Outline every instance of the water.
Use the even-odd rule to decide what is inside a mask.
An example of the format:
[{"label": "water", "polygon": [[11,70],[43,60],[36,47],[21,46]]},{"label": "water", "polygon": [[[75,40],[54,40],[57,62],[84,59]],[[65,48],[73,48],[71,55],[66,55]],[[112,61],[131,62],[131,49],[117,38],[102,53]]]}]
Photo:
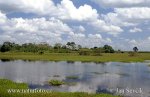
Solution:
[{"label": "water", "polygon": [[[28,83],[30,88],[33,89],[37,88],[44,89],[49,89],[58,91],[79,92],[99,93],[103,93],[118,94],[123,95],[126,97],[150,97],[150,67],[147,65],[150,63],[127,63],[115,62],[101,63],[97,63],[89,62],[91,63],[73,62],[60,62],[38,61],[33,61],[13,60],[1,60],[0,63],[0,78],[3,78],[12,80],[16,82],[23,82]],[[67,85],[63,85],[58,87],[50,86],[47,82],[52,79],[54,79],[61,80],[68,83],[75,83],[73,84]],[[67,79],[68,76],[75,76],[78,78],[76,79]]]}]

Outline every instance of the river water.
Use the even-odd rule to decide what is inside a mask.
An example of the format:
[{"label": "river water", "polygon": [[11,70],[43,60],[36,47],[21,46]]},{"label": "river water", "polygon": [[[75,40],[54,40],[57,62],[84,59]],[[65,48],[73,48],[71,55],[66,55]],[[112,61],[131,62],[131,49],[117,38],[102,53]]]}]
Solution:
[{"label": "river water", "polygon": [[[149,62],[139,63],[133,63],[111,62],[104,63],[84,62],[68,62],[62,61],[58,62],[46,61],[37,61],[15,60],[1,60],[0,63],[0,78],[3,78],[12,80],[19,83],[23,82],[28,84],[31,89],[49,89],[57,91],[74,92],[78,92],[99,93],[106,93],[123,95],[126,97],[150,97],[150,67],[148,66]],[[67,83],[71,83],[72,84],[63,85],[58,87],[49,85],[48,81],[53,79],[57,80],[61,80]],[[76,77],[73,79],[67,77],[69,77]]]}]

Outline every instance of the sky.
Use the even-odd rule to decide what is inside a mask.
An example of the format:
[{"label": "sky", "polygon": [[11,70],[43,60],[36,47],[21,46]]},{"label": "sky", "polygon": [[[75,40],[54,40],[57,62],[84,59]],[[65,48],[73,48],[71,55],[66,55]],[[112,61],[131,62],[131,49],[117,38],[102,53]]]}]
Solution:
[{"label": "sky", "polygon": [[14,42],[20,44],[32,42],[30,43],[37,43],[46,42],[51,45],[58,43],[66,44],[67,42],[72,41],[85,47],[92,47],[96,46],[100,47],[106,44],[113,46],[117,51],[117,49],[126,50],[132,50],[133,47],[136,46],[142,51],[150,51],[150,0],[0,0],[0,45],[5,41],[9,41]]}]

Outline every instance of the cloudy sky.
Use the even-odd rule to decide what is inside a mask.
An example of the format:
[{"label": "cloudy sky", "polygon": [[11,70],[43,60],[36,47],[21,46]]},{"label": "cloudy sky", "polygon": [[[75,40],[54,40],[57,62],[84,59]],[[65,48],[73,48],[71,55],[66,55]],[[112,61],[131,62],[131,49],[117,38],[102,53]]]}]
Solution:
[{"label": "cloudy sky", "polygon": [[64,44],[69,41],[73,41],[79,44],[87,47],[100,46],[107,44],[112,45],[116,49],[128,50],[132,50],[133,46],[137,46],[141,50],[145,50],[150,51],[150,0],[0,0],[0,43],[3,43],[5,41],[10,41],[15,42],[20,44],[24,43],[33,42],[35,43],[46,42],[50,44],[60,43]]}]

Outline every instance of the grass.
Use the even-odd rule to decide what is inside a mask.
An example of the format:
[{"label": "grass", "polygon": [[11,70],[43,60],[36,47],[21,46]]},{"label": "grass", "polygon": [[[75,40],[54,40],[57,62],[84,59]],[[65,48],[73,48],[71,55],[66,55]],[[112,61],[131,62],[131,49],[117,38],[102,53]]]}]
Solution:
[{"label": "grass", "polygon": [[65,78],[70,79],[76,80],[74,79],[79,79],[79,77],[77,76],[68,76]]},{"label": "grass", "polygon": [[58,80],[50,80],[49,83],[50,85],[55,86],[60,86],[64,84],[65,84],[65,82]]},{"label": "grass", "polygon": [[74,93],[62,92],[57,92],[41,93],[9,93],[8,94],[7,89],[28,89],[28,88],[27,84],[21,83],[16,83],[9,80],[4,79],[0,79],[0,97],[117,97],[119,96],[115,96],[107,94],[94,94],[82,93],[78,92]]},{"label": "grass", "polygon": [[60,75],[55,75],[52,77],[60,77]]},{"label": "grass", "polygon": [[65,84],[69,86],[76,86],[78,84],[75,82],[66,82]]},{"label": "grass", "polygon": [[128,53],[104,53],[103,56],[89,56],[91,55],[83,56],[78,55],[80,54],[74,53],[48,53],[41,55],[35,53],[31,53],[17,52],[8,52],[6,53],[0,53],[0,59],[9,59],[14,60],[18,59],[25,60],[34,60],[32,61],[36,60],[51,61],[74,61],[91,62],[111,62],[109,61],[114,62],[142,62],[146,60],[150,60],[150,53],[139,53],[135,56],[130,57]]}]

